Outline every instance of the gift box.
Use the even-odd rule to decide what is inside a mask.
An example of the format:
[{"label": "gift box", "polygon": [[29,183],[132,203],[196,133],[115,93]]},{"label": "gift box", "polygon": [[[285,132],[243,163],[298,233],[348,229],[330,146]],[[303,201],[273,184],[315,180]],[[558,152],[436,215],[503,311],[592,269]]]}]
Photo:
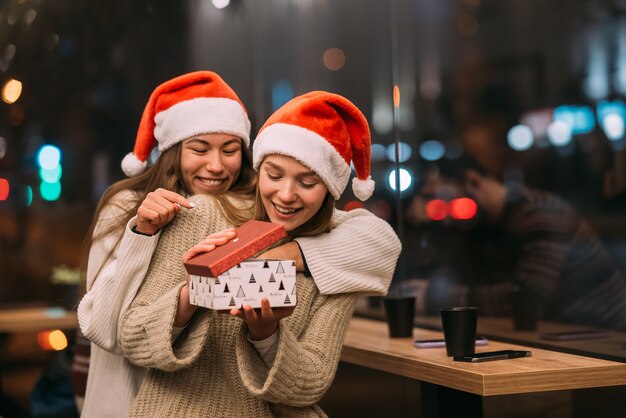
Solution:
[{"label": "gift box", "polygon": [[295,280],[295,260],[280,260],[254,259],[248,258],[287,236],[283,226],[252,220],[236,229],[236,238],[210,252],[197,255],[185,263],[185,267],[190,276],[190,304],[218,310],[225,310],[248,305],[258,309],[262,298],[267,298],[272,307],[294,306],[297,302]]},{"label": "gift box", "polygon": [[295,279],[295,262],[291,260],[250,259],[240,263],[216,277],[190,275],[190,304],[218,310],[224,310],[249,305],[255,308],[259,308],[263,297],[268,298],[271,307],[295,306],[297,301]]}]

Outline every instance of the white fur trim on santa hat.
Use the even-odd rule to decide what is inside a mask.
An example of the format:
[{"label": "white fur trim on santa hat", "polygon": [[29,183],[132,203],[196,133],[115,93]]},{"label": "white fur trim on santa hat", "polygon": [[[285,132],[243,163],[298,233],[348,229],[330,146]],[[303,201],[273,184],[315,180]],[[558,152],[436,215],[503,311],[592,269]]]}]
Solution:
[{"label": "white fur trim on santa hat", "polygon": [[234,135],[242,139],[247,148],[250,142],[250,122],[245,111],[237,101],[228,98],[212,97],[201,97],[180,102],[155,115],[155,123],[154,136],[158,142],[160,151],[164,151],[179,142],[193,136],[208,133],[222,133]]},{"label": "white fur trim on santa hat", "polygon": [[287,155],[296,159],[314,171],[323,181],[335,199],[339,199],[347,184],[350,176],[350,167],[337,151],[325,138],[310,130],[295,125],[276,123],[262,130],[255,140],[253,151],[253,166],[257,171],[265,155],[273,154]]},{"label": "white fur trim on santa hat", "polygon": [[121,165],[122,170],[127,176],[132,177],[141,174],[146,169],[147,165],[147,161],[141,161],[132,153],[128,153],[123,159]]},{"label": "white fur trim on santa hat", "polygon": [[353,178],[352,187],[354,194],[359,200],[364,201],[368,199],[373,194],[375,187],[375,182],[371,178],[371,176],[367,176],[369,177],[365,180],[358,179],[357,177]]}]

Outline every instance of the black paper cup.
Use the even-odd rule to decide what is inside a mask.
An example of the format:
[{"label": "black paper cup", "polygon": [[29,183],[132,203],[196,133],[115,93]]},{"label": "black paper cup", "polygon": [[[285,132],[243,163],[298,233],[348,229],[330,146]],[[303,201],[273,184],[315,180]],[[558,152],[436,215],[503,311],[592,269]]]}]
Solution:
[{"label": "black paper cup", "polygon": [[446,350],[448,356],[461,356],[474,354],[477,325],[477,319],[478,307],[453,307],[440,310],[444,335]]},{"label": "black paper cup", "polygon": [[389,331],[390,338],[412,337],[413,333],[414,324],[415,302],[416,300],[414,296],[409,297],[387,298],[384,299],[384,305]]}]

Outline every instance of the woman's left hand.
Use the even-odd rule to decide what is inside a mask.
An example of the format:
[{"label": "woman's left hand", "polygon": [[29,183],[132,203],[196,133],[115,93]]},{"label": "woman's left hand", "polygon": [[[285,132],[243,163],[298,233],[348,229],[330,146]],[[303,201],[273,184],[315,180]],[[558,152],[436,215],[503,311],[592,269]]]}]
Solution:
[{"label": "woman's left hand", "polygon": [[261,306],[260,310],[256,310],[249,305],[245,305],[240,309],[235,308],[230,310],[230,315],[239,317],[247,324],[251,339],[255,341],[263,340],[273,335],[278,329],[278,324],[280,320],[292,314],[296,307],[287,307],[271,308],[269,300],[266,298],[261,299]]},{"label": "woman's left hand", "polygon": [[209,252],[213,250],[218,246],[226,244],[228,242],[236,236],[235,230],[231,229],[227,229],[211,234],[188,250],[183,256],[182,259],[183,263],[187,262],[190,259],[199,254]]}]

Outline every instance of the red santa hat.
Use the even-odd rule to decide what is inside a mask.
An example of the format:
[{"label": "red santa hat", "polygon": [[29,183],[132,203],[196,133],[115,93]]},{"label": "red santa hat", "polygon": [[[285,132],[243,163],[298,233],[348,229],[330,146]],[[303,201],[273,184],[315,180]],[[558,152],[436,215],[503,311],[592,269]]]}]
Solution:
[{"label": "red santa hat", "polygon": [[249,146],[251,125],[244,106],[232,88],[216,73],[209,71],[199,71],[182,75],[167,81],[157,87],[151,95],[142,115],[133,152],[126,155],[121,164],[125,174],[129,176],[137,175],[146,170],[148,157],[156,144],[161,152],[190,137],[208,133],[221,133],[234,135],[242,139],[245,146]]},{"label": "red santa hat", "polygon": [[367,121],[359,109],[347,99],[339,95],[322,91],[314,91],[292,99],[271,115],[259,132],[253,147],[253,166],[257,171],[266,154],[278,154],[291,156],[310,168],[322,179],[334,198],[339,199],[347,184],[351,173],[350,164],[352,160],[356,174],[352,184],[354,195],[361,200],[366,200],[372,195],[375,185],[370,176],[370,133]]}]

